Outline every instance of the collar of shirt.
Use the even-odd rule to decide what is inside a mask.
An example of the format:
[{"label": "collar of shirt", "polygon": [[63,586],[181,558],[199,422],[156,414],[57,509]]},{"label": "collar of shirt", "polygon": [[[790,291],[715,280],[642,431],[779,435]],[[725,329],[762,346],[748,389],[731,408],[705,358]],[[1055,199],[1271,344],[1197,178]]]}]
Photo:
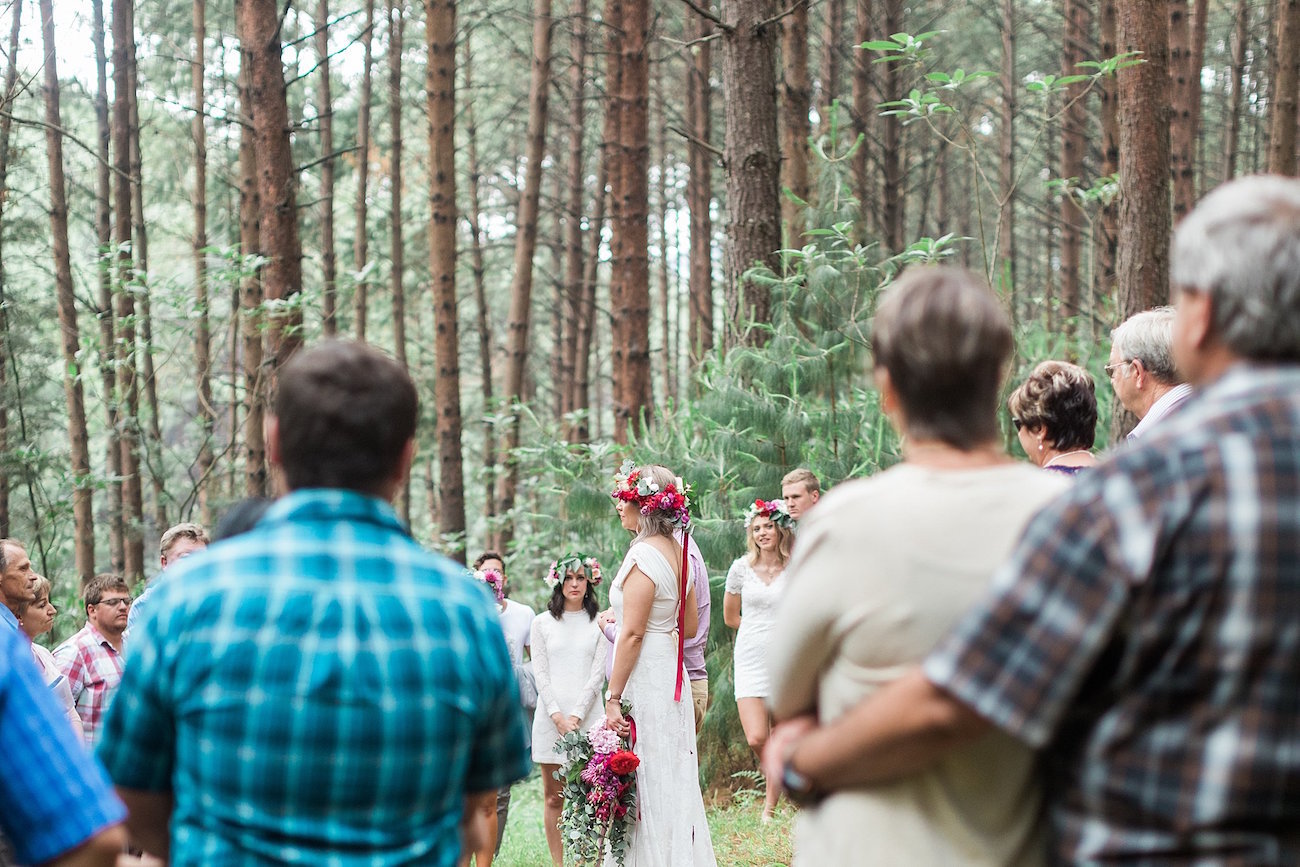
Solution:
[{"label": "collar of shirt", "polygon": [[1128,435],[1127,439],[1137,439],[1172,412],[1192,394],[1191,384],[1181,383],[1164,394],[1153,404],[1148,412]]},{"label": "collar of shirt", "polygon": [[397,515],[390,504],[374,496],[351,490],[318,488],[320,489],[303,489],[292,492],[279,499],[268,509],[258,526],[289,522],[309,522],[314,520],[343,521],[364,521],[388,527],[405,535],[410,536],[409,530]]}]

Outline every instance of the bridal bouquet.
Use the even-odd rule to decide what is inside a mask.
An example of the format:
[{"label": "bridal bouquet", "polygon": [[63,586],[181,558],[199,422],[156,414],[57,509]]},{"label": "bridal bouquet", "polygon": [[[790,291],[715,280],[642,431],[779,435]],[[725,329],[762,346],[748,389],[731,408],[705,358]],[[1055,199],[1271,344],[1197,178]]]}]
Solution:
[{"label": "bridal bouquet", "polygon": [[[561,835],[565,846],[579,866],[599,863],[606,842],[618,865],[623,865],[629,843],[628,833],[636,817],[635,771],[640,761],[624,740],[609,729],[599,726],[587,732],[571,731],[558,740],[555,748],[565,756],[565,762],[556,775],[562,786],[564,804],[560,822]],[[625,717],[630,713],[630,703],[624,701],[622,709]]]}]

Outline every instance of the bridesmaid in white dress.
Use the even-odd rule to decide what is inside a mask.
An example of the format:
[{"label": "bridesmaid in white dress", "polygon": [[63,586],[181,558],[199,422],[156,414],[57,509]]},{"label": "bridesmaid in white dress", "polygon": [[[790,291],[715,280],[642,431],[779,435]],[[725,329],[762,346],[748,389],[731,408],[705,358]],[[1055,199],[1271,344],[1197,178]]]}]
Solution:
[{"label": "bridesmaid in white dress", "polygon": [[[730,627],[738,629],[734,650],[734,682],[738,713],[749,744],[760,759],[772,725],[766,701],[770,694],[766,654],[778,604],[785,590],[785,570],[793,542],[792,519],[783,500],[756,500],[745,514],[747,554],[734,561],[727,575],[724,598],[724,622]],[[767,822],[772,817],[780,792],[779,786],[767,785],[762,819]]]},{"label": "bridesmaid in white dress", "polygon": [[[693,704],[682,661],[682,639],[694,635],[699,625],[692,581],[682,582],[682,550],[671,533],[689,522],[684,486],[669,470],[659,465],[633,469],[625,463],[613,494],[622,527],[636,534],[610,589],[610,601],[619,626],[605,711],[607,727],[626,737],[631,727],[620,711],[620,700],[629,700],[636,727],[638,817],[632,827],[624,867],[717,867],[699,787]],[[612,854],[606,855],[605,867],[616,864]]]},{"label": "bridesmaid in white dress", "polygon": [[531,625],[531,646],[534,676],[539,696],[532,728],[532,759],[540,765],[544,791],[544,824],[548,847],[555,866],[563,863],[562,841],[558,825],[563,808],[562,785],[555,775],[564,759],[555,749],[557,739],[576,729],[584,732],[605,720],[597,698],[603,683],[609,644],[595,620],[598,610],[595,588],[601,581],[600,565],[595,559],[582,554],[566,554],[553,563],[545,579],[552,592],[546,610],[536,616]]}]

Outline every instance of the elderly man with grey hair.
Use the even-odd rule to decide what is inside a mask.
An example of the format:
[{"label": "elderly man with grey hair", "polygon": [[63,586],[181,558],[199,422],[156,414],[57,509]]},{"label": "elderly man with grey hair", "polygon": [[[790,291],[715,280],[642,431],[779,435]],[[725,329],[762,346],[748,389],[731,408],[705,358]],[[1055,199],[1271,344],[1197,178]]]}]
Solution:
[{"label": "elderly man with grey hair", "polygon": [[1123,863],[1300,864],[1300,761],[1296,760],[1297,698],[1300,693],[1300,634],[1294,614],[1300,591],[1300,179],[1258,176],[1236,180],[1209,194],[1177,228],[1171,252],[1177,304],[1172,343],[1175,361],[1198,391],[1175,417],[1080,480],[1035,516],[992,584],[993,589],[914,670],[883,687],[828,726],[803,717],[780,724],[768,742],[764,768],[799,791],[827,794],[888,785],[933,765],[940,756],[998,730],[1039,751],[1056,862],[1074,864]]},{"label": "elderly man with grey hair", "polygon": [[1117,397],[1125,408],[1138,417],[1139,422],[1127,436],[1128,440],[1135,440],[1146,434],[1159,422],[1175,411],[1191,395],[1191,387],[1178,372],[1173,356],[1172,341],[1175,312],[1174,307],[1164,306],[1141,312],[1126,320],[1112,332],[1112,346],[1109,361],[1105,368]]}]

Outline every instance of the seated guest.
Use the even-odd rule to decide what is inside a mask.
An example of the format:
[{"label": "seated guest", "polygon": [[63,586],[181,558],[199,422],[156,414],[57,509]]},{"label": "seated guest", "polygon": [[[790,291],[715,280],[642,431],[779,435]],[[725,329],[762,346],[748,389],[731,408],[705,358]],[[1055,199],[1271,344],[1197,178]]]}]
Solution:
[{"label": "seated guest", "polygon": [[[951,267],[909,270],[886,294],[877,311],[872,339],[876,381],[883,409],[904,438],[903,463],[870,478],[840,484],[804,520],[787,575],[787,589],[767,646],[772,709],[778,720],[811,713],[825,726],[917,664],[988,590],[990,579],[1035,511],[1069,485],[1063,478],[1010,460],[1003,451],[995,412],[1012,345],[1011,325],[996,296],[972,274]],[[1045,842],[1038,819],[1041,796],[1032,750],[1007,735],[994,732],[919,773],[885,788],[848,787],[799,812],[794,865],[1039,865],[1045,863]],[[805,788],[791,769],[764,762],[770,778],[798,796]]]},{"label": "seated guest", "polygon": [[1094,441],[1098,415],[1094,381],[1091,375],[1079,366],[1064,361],[1044,361],[1035,367],[1028,378],[1009,396],[1008,405],[1020,442],[1031,462],[1042,468],[1072,475],[1097,465],[1097,460],[1091,450]]},{"label": "seated guest", "polygon": [[36,585],[36,600],[20,609],[19,619],[20,625],[30,641],[33,657],[45,681],[54,693],[69,720],[78,734],[82,733],[82,724],[76,710],[75,703],[68,680],[60,671],[51,652],[44,647],[35,643],[37,637],[51,630],[57,611],[50,600],[51,584],[45,577],[38,575]]}]

